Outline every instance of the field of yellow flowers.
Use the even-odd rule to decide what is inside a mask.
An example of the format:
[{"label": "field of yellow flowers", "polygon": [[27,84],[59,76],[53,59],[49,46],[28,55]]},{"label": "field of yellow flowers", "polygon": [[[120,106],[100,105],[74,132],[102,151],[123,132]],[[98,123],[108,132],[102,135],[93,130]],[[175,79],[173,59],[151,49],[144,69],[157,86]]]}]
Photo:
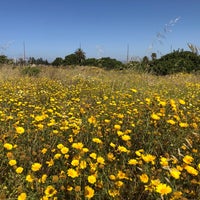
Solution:
[{"label": "field of yellow flowers", "polygon": [[[1,74],[0,89],[0,199],[37,200],[61,200],[65,199],[74,200],[90,199],[99,200],[153,200],[157,199],[166,200],[196,200],[200,199],[200,107],[200,76],[182,74],[165,77],[157,77],[145,74],[139,74],[129,71],[102,71],[94,68],[90,69],[48,69],[52,72],[43,72],[37,77],[29,77],[17,75],[5,78]],[[63,74],[59,79],[59,73]]]}]

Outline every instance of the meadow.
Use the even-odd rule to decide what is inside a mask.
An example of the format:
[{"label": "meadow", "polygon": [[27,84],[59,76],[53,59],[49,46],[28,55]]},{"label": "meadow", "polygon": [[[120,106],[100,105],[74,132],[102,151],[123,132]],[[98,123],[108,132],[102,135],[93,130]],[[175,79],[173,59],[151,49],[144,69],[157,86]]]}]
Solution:
[{"label": "meadow", "polygon": [[0,200],[11,199],[26,200],[61,200],[65,199],[74,200],[92,199],[97,200],[187,200],[200,200],[200,131],[200,75],[188,74],[177,74],[163,77],[139,73],[130,70],[114,71],[107,71],[93,67],[78,67],[66,69],[62,68],[43,67],[37,77],[22,76],[20,67],[13,68],[6,65],[0,69],[0,185]]}]

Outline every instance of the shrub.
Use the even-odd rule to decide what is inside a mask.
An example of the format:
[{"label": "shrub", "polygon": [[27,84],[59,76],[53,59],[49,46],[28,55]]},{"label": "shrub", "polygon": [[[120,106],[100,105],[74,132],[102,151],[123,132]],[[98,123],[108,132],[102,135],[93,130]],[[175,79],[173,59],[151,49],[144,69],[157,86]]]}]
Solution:
[{"label": "shrub", "polygon": [[37,67],[25,67],[22,71],[23,76],[24,75],[33,76],[35,77],[39,75],[38,74],[42,71]]}]

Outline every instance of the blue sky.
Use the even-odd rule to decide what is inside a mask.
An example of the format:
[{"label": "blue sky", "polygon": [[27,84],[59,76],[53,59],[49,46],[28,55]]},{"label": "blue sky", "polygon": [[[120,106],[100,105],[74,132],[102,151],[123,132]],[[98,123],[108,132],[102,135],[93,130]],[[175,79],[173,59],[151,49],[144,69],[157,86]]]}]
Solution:
[{"label": "blue sky", "polygon": [[129,45],[129,56],[134,58],[138,57],[149,56],[153,51],[160,55],[168,53],[173,49],[183,48],[187,51],[187,42],[200,46],[200,25],[199,21],[200,17],[200,0],[1,0],[0,11],[0,54],[4,54],[11,58],[16,58],[23,57],[23,43],[25,43],[26,57],[31,57],[47,59],[52,62],[56,57],[64,57],[72,53],[81,46],[85,53],[87,58],[111,57],[120,60],[126,60],[127,52],[127,45]]}]

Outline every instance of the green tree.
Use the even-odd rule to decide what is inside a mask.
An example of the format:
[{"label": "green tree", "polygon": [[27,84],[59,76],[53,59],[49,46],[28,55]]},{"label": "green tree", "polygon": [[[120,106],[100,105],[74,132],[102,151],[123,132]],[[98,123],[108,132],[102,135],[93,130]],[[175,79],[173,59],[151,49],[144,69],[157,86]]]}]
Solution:
[{"label": "green tree", "polygon": [[74,54],[76,55],[78,64],[81,65],[84,61],[86,59],[85,52],[80,48],[78,48],[75,52]]},{"label": "green tree", "polygon": [[7,64],[9,60],[8,60],[7,56],[3,55],[0,55],[0,64]]},{"label": "green tree", "polygon": [[61,57],[57,57],[52,63],[53,66],[59,66],[63,65],[63,59]]}]

